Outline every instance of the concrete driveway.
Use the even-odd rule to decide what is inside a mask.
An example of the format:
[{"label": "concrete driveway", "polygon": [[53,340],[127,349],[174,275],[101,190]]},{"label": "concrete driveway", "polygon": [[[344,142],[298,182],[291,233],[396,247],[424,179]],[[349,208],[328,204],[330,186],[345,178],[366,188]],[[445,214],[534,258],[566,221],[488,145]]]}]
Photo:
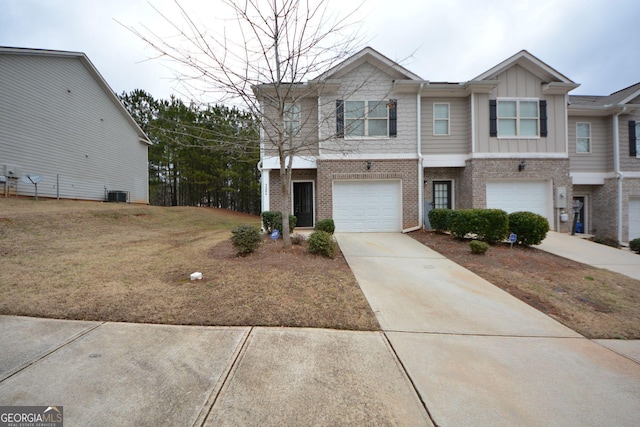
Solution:
[{"label": "concrete driveway", "polygon": [[577,236],[572,236],[568,234],[550,231],[542,243],[536,246],[539,249],[585,264],[600,268],[606,269],[640,280],[640,255],[632,252],[627,249],[619,249],[601,244],[595,243]]},{"label": "concrete driveway", "polygon": [[434,422],[443,426],[482,425],[633,426],[640,417],[640,363],[585,338],[405,235],[404,234],[339,234],[336,239],[389,340],[424,402]]}]

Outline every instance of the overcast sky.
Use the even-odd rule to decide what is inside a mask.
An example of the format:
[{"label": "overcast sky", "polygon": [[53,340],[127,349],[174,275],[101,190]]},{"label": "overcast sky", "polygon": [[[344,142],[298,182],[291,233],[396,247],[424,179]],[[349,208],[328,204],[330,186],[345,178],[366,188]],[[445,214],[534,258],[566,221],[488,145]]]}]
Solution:
[{"label": "overcast sky", "polygon": [[[426,80],[460,82],[472,79],[524,48],[558,71],[582,86],[571,94],[606,95],[640,82],[640,0],[366,0],[354,17],[360,24],[368,45],[393,60],[401,60],[403,66]],[[172,70],[160,60],[149,59],[155,54],[146,44],[118,23],[163,33],[163,23],[149,3],[171,16],[176,16],[172,0],[119,0],[89,1],[85,0],[0,0],[0,46],[23,47],[85,52],[115,92],[143,89],[157,98],[168,98],[170,94],[179,92]],[[181,0],[182,4],[214,29],[220,25],[220,0]],[[359,4],[360,0],[328,0],[330,7],[351,10]]]}]

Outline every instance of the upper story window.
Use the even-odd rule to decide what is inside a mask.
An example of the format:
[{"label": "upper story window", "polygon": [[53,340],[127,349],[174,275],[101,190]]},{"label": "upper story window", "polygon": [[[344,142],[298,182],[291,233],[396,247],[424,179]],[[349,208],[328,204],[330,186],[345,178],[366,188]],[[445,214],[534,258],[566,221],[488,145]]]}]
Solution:
[{"label": "upper story window", "polygon": [[336,102],[336,137],[340,138],[349,137],[397,137],[397,100],[393,99],[386,101],[382,100],[370,101],[346,101],[338,99]]},{"label": "upper story window", "polygon": [[433,134],[437,136],[444,136],[449,135],[450,109],[450,105],[447,103],[434,103],[433,110],[434,121],[433,130]]},{"label": "upper story window", "polygon": [[578,122],[576,125],[576,153],[591,153],[591,132],[590,123]]},{"label": "upper story window", "polygon": [[284,114],[285,128],[286,132],[293,135],[299,132],[300,126],[300,108],[299,104],[293,103],[285,103],[284,110]]},{"label": "upper story window", "polygon": [[497,137],[535,137],[539,136],[539,113],[537,100],[527,100],[516,99],[512,100],[497,100]]},{"label": "upper story window", "polygon": [[345,128],[345,136],[352,136],[357,137],[361,136],[380,137],[384,137],[388,136],[388,119],[387,102],[378,100],[376,101],[346,101],[344,110]]}]

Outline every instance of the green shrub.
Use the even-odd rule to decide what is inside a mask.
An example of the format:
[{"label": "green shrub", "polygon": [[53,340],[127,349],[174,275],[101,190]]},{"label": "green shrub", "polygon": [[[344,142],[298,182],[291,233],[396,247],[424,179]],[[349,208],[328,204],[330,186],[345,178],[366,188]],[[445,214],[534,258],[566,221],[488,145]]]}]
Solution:
[{"label": "green shrub", "polygon": [[472,253],[477,254],[485,254],[486,252],[489,248],[490,247],[488,243],[481,241],[477,240],[473,240],[469,243]]},{"label": "green shrub", "polygon": [[451,216],[453,211],[450,209],[446,209],[439,208],[429,211],[428,217],[431,228],[437,231],[446,231],[450,230],[450,226]]},{"label": "green shrub", "polygon": [[597,236],[594,238],[594,242],[616,248],[620,248],[620,244],[618,240],[616,238],[608,237],[603,237]]},{"label": "green shrub", "polygon": [[631,251],[635,252],[640,254],[640,238],[636,238],[636,239],[630,241],[629,243],[629,247]]},{"label": "green shrub", "polygon": [[317,222],[314,228],[314,230],[319,231],[324,231],[333,234],[335,230],[335,225],[333,219],[324,219]]},{"label": "green shrub", "polygon": [[462,238],[468,235],[475,235],[477,239],[489,242],[495,242],[503,240],[508,236],[509,229],[508,224],[508,215],[505,211],[497,209],[464,209],[452,211],[450,215],[449,226],[451,232],[455,237]]},{"label": "green shrub", "polygon": [[[282,236],[282,213],[278,211],[264,211],[261,215],[264,230],[268,233],[273,232],[276,228],[280,233]],[[289,229],[290,233],[292,233],[297,223],[297,218],[293,215],[289,215]]]},{"label": "green shrub", "polygon": [[281,213],[276,211],[265,211],[261,213],[263,228],[267,233],[271,233],[275,228],[276,223],[276,219],[279,214],[281,219]]},{"label": "green shrub", "polygon": [[260,230],[256,227],[247,225],[243,225],[231,231],[232,233],[231,241],[238,254],[243,256],[254,252],[259,246],[261,241]]},{"label": "green shrub", "polygon": [[547,219],[541,215],[530,212],[519,211],[511,213],[508,218],[510,231],[517,235],[517,243],[524,245],[535,245],[539,244],[545,239],[549,229],[549,224]]},{"label": "green shrub", "polygon": [[330,258],[335,258],[338,250],[337,244],[330,233],[323,231],[315,231],[308,237],[308,252],[321,255]]}]

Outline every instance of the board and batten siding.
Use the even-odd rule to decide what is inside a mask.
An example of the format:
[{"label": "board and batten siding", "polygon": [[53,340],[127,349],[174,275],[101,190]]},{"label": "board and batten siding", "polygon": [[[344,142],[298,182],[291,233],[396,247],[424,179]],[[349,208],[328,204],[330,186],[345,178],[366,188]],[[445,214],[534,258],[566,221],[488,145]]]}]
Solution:
[{"label": "board and batten siding", "polygon": [[[563,154],[567,151],[565,122],[566,102],[564,95],[543,95],[542,90],[543,81],[522,67],[517,65],[499,74],[495,79],[501,81],[490,95],[482,94],[474,95],[474,109],[477,115],[476,126],[476,143],[475,152],[481,153],[516,154],[522,154],[533,153],[542,154],[546,153]],[[533,98],[547,101],[547,119],[548,133],[547,137],[528,138],[502,138],[489,136],[489,99],[498,99],[501,98]]]},{"label": "board and batten siding", "polygon": [[[340,88],[329,93],[323,93],[319,101],[321,123],[320,154],[355,154],[364,156],[374,154],[399,154],[416,153],[417,147],[417,110],[415,94],[397,93],[393,91],[393,79],[402,76],[392,76],[368,63],[364,63],[339,78],[341,82]],[[335,111],[337,99],[359,101],[386,101],[390,99],[397,99],[397,136],[386,138],[331,138],[336,132],[336,116]]]},{"label": "board and batten siding", "polygon": [[[44,55],[0,54],[0,173],[4,173],[4,164],[16,166],[21,176],[27,173],[43,175],[44,179],[38,186],[38,194],[42,196],[94,200],[105,200],[105,191],[116,190],[129,192],[131,202],[148,203],[148,145],[141,141],[138,132],[125,117],[123,112],[105,92],[94,76],[78,57],[48,56]],[[18,189],[20,195],[34,194],[34,185],[24,184],[19,180]]]},{"label": "board and batten siding", "polygon": [[[613,151],[611,122],[611,118],[607,117],[588,117],[570,116],[568,122],[568,138],[570,166],[572,172],[607,172],[613,170]],[[591,132],[591,153],[576,153],[576,123],[589,123]]]},{"label": "board and batten siding", "polygon": [[[467,154],[470,152],[469,135],[470,123],[469,106],[469,97],[464,97],[460,98],[421,98],[422,155],[436,155]],[[435,103],[439,103],[449,104],[449,135],[434,135],[434,116],[433,111]]]}]

